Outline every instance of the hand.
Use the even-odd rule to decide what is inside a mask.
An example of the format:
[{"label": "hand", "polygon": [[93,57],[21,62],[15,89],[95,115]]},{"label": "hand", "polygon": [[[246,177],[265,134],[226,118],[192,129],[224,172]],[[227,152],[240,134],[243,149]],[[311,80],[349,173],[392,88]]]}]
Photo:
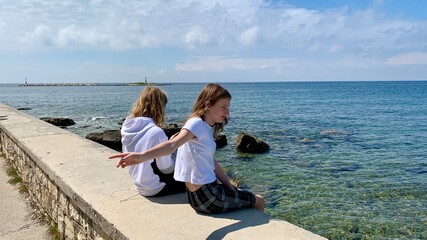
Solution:
[{"label": "hand", "polygon": [[118,158],[120,158],[121,159],[117,161],[117,166],[115,167],[119,167],[123,168],[129,166],[138,164],[142,162],[141,155],[140,153],[129,152],[127,153],[123,153],[110,156],[109,159]]}]

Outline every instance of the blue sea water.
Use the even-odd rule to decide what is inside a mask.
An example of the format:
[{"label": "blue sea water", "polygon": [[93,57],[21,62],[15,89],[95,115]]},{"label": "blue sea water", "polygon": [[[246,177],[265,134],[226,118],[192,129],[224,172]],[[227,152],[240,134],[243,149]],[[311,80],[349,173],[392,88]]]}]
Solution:
[{"label": "blue sea water", "polygon": [[[268,213],[331,239],[427,239],[427,81],[396,82],[332,82],[222,83],[233,95],[231,106],[231,120],[223,132],[227,137],[229,144],[216,152],[216,159],[229,170],[229,175],[239,180],[243,187],[265,196]],[[0,85],[0,101],[15,108],[30,107],[27,113],[39,117],[70,117],[78,123],[67,129],[84,137],[88,133],[120,128],[119,121],[124,118],[143,87],[129,86],[53,87],[19,87],[15,85]],[[167,92],[169,99],[167,108],[168,122],[182,123],[190,112],[193,103],[204,83],[174,83],[159,87]],[[238,133],[243,131],[249,133],[267,142],[271,148],[268,153],[258,155],[236,153],[235,144]]]}]

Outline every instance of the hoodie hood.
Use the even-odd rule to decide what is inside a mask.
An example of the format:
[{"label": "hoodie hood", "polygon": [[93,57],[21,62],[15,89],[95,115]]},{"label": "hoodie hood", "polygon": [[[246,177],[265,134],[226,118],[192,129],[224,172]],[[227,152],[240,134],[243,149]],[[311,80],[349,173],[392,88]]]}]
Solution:
[{"label": "hoodie hood", "polygon": [[[122,123],[121,134],[122,138],[121,139],[123,145],[129,146],[129,148],[133,148],[140,138],[152,127],[156,126],[152,118],[144,117],[139,117],[133,118],[127,117],[123,124]],[[128,149],[128,151],[133,151],[133,149]]]}]

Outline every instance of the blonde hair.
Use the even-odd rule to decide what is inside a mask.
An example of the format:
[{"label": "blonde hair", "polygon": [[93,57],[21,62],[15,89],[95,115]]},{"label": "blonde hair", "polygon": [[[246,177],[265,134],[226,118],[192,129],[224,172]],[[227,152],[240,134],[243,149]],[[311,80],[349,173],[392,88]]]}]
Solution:
[{"label": "blonde hair", "polygon": [[[224,88],[218,84],[210,83],[205,86],[201,91],[198,96],[194,104],[192,112],[188,118],[189,119],[193,117],[201,117],[204,121],[204,116],[208,109],[207,106],[213,106],[219,99],[227,98],[231,99],[231,94]],[[228,122],[227,118],[223,123],[214,123],[214,138],[216,139],[219,135],[219,133],[223,130],[224,124],[225,126]]]},{"label": "blonde hair", "polygon": [[155,123],[160,127],[164,126],[165,120],[165,110],[167,102],[167,96],[165,92],[156,87],[145,87],[142,91],[130,112],[129,116],[133,118],[138,117],[148,117],[152,118]]}]

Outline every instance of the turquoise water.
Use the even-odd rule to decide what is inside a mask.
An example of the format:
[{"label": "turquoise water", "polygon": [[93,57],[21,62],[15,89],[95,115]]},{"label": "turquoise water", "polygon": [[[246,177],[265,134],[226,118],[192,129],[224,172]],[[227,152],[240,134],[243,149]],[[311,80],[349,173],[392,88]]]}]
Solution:
[{"label": "turquoise water", "polygon": [[[230,174],[241,182],[242,186],[265,196],[267,203],[266,212],[331,239],[427,239],[427,81],[413,82],[316,82],[294,83],[222,83],[233,95],[231,106],[231,120],[224,132],[230,145],[217,151],[216,157],[220,164],[230,170]],[[18,87],[14,85],[0,85],[0,101],[14,107],[30,107],[29,114],[39,117],[71,117],[78,123],[69,130],[83,136],[90,132],[119,128],[118,121],[126,115],[143,87],[111,86],[83,87]],[[190,111],[195,98],[204,84],[177,84],[161,86],[169,95],[169,103],[167,107],[168,122],[181,123]],[[270,145],[271,149],[268,153],[259,155],[238,154],[234,149],[236,138],[241,130],[262,139]]]}]

